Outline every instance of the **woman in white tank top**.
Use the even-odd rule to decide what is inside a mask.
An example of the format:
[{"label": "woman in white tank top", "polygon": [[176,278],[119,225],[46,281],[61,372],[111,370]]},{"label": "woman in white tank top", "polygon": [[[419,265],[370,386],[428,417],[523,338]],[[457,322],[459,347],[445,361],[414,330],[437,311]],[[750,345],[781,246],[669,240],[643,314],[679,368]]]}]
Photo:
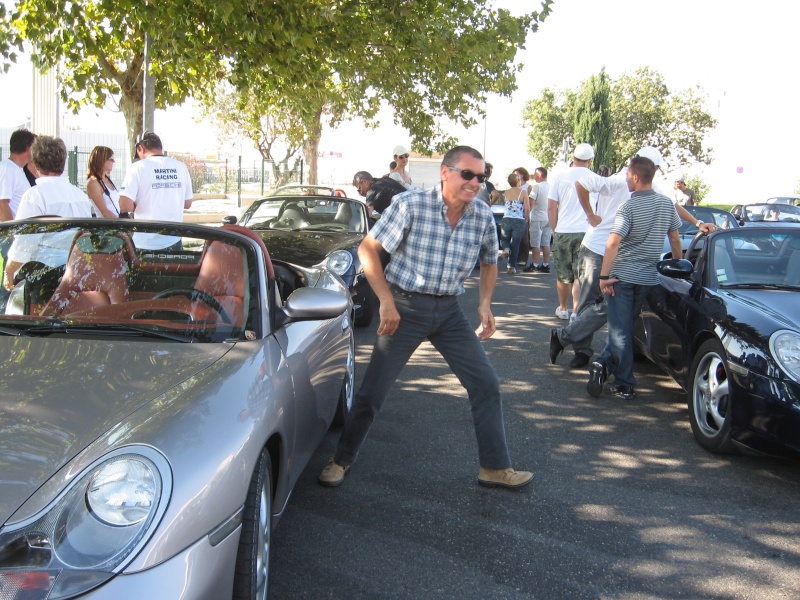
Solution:
[{"label": "woman in white tank top", "polygon": [[92,201],[94,212],[100,216],[108,218],[118,218],[120,213],[119,204],[119,193],[110,176],[115,161],[113,149],[103,146],[95,146],[90,154],[87,172],[87,194]]},{"label": "woman in white tank top", "polygon": [[501,254],[503,258],[508,257],[507,274],[516,274],[516,265],[518,260],[520,244],[528,229],[527,225],[530,212],[530,201],[527,192],[521,188],[519,178],[516,173],[511,173],[508,177],[508,183],[511,187],[504,192],[505,215],[501,222],[501,238],[500,243],[502,250]]}]

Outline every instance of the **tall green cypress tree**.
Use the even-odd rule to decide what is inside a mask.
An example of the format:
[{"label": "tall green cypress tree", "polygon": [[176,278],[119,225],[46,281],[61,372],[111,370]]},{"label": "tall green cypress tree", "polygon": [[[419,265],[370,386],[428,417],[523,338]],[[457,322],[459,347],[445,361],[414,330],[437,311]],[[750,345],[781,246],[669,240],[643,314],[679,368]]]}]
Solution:
[{"label": "tall green cypress tree", "polygon": [[582,84],[575,106],[573,129],[573,136],[575,144],[587,142],[593,146],[595,154],[592,164],[595,171],[602,165],[612,165],[612,148],[613,132],[610,108],[610,96],[611,90],[610,81],[603,67],[599,74],[593,75]]}]

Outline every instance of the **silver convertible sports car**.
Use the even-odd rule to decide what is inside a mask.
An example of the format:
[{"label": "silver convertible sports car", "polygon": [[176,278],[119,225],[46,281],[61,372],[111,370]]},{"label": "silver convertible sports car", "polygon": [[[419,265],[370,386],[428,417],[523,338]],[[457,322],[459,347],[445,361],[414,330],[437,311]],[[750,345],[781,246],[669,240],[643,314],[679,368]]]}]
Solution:
[{"label": "silver convertible sports car", "polygon": [[128,220],[41,219],[0,224],[5,289],[0,301],[0,597],[5,600],[86,599],[264,599],[267,595],[272,528],[284,510],[296,480],[331,423],[344,418],[352,402],[354,363],[351,299],[343,280],[322,267],[302,270],[302,284],[287,298],[280,297],[270,256],[258,234],[234,224],[218,228]]}]

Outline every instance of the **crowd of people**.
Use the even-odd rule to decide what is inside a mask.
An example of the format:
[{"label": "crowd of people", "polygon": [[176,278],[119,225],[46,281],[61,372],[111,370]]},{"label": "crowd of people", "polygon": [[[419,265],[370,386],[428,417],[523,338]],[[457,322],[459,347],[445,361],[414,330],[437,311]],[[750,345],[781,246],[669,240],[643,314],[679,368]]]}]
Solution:
[{"label": "crowd of people", "polygon": [[[570,368],[588,367],[587,393],[595,397],[603,393],[625,400],[635,400],[632,336],[633,324],[650,290],[658,284],[656,265],[667,237],[674,257],[682,255],[678,231],[682,218],[709,234],[716,226],[700,221],[652,183],[663,157],[655,147],[644,146],[619,173],[611,174],[607,168],[593,171],[594,148],[583,142],[575,147],[569,168],[549,182],[547,169],[538,167],[532,176],[521,166],[507,176],[508,187],[500,192],[488,181],[493,169],[475,149],[460,145],[446,154],[440,168],[440,184],[426,190],[415,189],[406,171],[408,151],[402,146],[395,147],[394,158],[400,173],[376,179],[361,170],[352,183],[379,217],[358,250],[364,271],[380,302],[380,321],[371,359],[333,456],[318,477],[320,484],[334,488],[344,481],[394,381],[418,345],[427,338],[442,355],[468,393],[478,445],[480,485],[516,489],[531,483],[532,473],[513,469],[506,439],[497,376],[480,343],[496,332],[490,304],[501,260],[507,260],[506,273],[515,275],[522,241],[527,236],[531,250],[523,271],[547,273],[554,258],[558,303],[554,314],[568,324],[550,331],[549,357],[553,365],[568,345],[574,348]],[[477,262],[480,269],[478,312],[482,326],[476,336],[455,300]],[[593,360],[592,335],[607,324],[608,338],[599,357]],[[498,236],[490,204],[501,203],[505,209]],[[381,252],[392,255],[388,265],[381,258]]]},{"label": "crowd of people", "polygon": [[[191,206],[193,193],[189,171],[183,163],[164,154],[161,139],[153,132],[145,132],[135,140],[137,160],[130,166],[119,188],[110,177],[116,159],[111,148],[99,145],[91,150],[88,163],[86,193],[63,177],[67,159],[67,150],[64,141],[57,137],[35,134],[25,129],[18,129],[11,134],[9,157],[0,162],[0,221],[43,216],[78,217],[135,218],[183,222],[183,211]],[[138,247],[154,250],[177,248],[178,238],[154,234],[137,233],[134,240]],[[14,271],[21,261],[9,253],[10,247],[0,247],[0,260],[2,264],[2,287],[7,290],[13,287]]]},{"label": "crowd of people", "polygon": [[[507,174],[507,187],[500,191],[489,181],[494,169],[476,149],[459,145],[443,156],[437,186],[420,190],[408,172],[409,150],[396,145],[389,173],[377,178],[364,170],[356,173],[352,182],[367,205],[373,223],[358,252],[362,267],[380,303],[376,343],[334,455],[318,477],[322,486],[339,486],[355,460],[390,389],[416,348],[427,339],[442,355],[469,395],[478,450],[480,486],[516,489],[531,483],[534,474],[513,468],[505,431],[499,380],[481,344],[497,331],[490,304],[498,276],[498,263],[506,260],[506,273],[513,276],[520,261],[525,261],[524,272],[549,273],[553,257],[558,303],[554,314],[568,323],[550,332],[549,357],[553,364],[568,346],[574,347],[570,368],[588,367],[587,393],[595,397],[604,392],[624,400],[634,400],[636,383],[633,371],[632,327],[650,289],[658,283],[656,267],[666,236],[676,257],[681,251],[678,230],[682,218],[709,234],[716,227],[698,220],[652,183],[663,157],[655,147],[643,147],[618,174],[593,170],[594,148],[585,142],[574,147],[570,167],[549,181],[547,168],[537,167],[532,175],[522,166]],[[131,217],[182,222],[184,209],[191,206],[192,186],[186,166],[164,154],[160,138],[149,131],[135,139],[136,158],[118,188],[110,177],[115,158],[112,149],[97,146],[90,154],[86,194],[62,177],[67,155],[63,140],[20,130],[11,135],[11,156],[0,164],[0,219],[5,220],[43,215],[120,218]],[[476,335],[457,300],[477,263],[480,269],[478,315],[482,326]],[[179,249],[180,240],[161,235],[137,233],[136,246],[151,249]],[[608,338],[600,356],[593,360],[592,335],[607,324]],[[13,283],[14,256],[6,256],[7,248],[3,250],[7,286]],[[491,204],[502,204],[505,210],[498,232]],[[32,184],[24,173],[25,167],[36,176]],[[519,256],[524,241],[529,255]]]}]

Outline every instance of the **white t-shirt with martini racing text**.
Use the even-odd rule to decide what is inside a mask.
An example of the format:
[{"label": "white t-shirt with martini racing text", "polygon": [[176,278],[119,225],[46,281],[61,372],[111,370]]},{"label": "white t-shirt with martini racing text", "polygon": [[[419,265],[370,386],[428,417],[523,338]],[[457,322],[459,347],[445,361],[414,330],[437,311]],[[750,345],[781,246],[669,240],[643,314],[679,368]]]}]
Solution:
[{"label": "white t-shirt with martini racing text", "polygon": [[[133,163],[128,170],[120,190],[121,195],[132,199],[135,203],[134,219],[151,220],[183,222],[184,202],[191,199],[193,195],[191,180],[188,170],[182,162],[164,155],[153,155]],[[137,247],[152,249],[167,248],[179,239],[155,234],[136,233],[133,239]]]}]

